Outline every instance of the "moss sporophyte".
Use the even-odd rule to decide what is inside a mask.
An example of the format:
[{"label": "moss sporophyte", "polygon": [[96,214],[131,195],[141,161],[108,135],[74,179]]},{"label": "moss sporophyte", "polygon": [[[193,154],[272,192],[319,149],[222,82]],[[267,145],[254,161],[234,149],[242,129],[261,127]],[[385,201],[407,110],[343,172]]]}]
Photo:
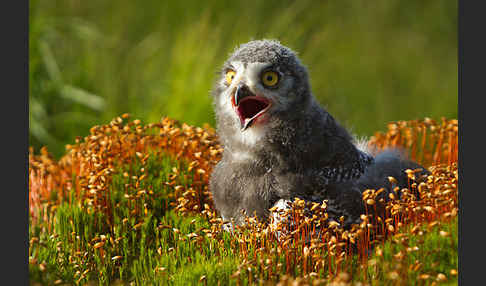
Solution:
[{"label": "moss sporophyte", "polygon": [[408,187],[384,197],[382,189],[364,191],[362,199],[367,211],[361,215],[361,222],[348,229],[340,227],[345,218],[330,221],[326,202],[310,203],[297,198],[284,210],[272,209],[271,222],[260,221],[255,217],[247,216],[245,226],[226,231],[227,225],[215,211],[208,185],[211,170],[221,157],[222,149],[213,129],[208,126],[195,127],[166,118],[157,123],[142,124],[141,120],[131,120],[127,113],[105,125],[93,127],[85,138],[77,138],[75,144],[66,146],[66,154],[56,162],[44,147],[38,155],[31,149],[29,155],[29,271],[31,280],[43,284],[87,284],[182,285],[202,283],[212,285],[266,283],[282,285],[326,285],[377,284],[449,283],[457,281],[457,257],[458,169],[457,164],[458,120],[419,120],[388,123],[388,132],[377,132],[369,141],[376,153],[388,146],[401,146],[410,151],[411,158],[426,167],[432,173],[425,178],[417,178],[418,170],[407,170]]}]

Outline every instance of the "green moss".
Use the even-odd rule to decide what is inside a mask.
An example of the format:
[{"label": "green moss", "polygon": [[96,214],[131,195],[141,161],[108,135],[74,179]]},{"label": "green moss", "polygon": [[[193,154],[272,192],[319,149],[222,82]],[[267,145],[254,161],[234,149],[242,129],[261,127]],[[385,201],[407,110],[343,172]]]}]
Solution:
[{"label": "green moss", "polygon": [[[414,285],[420,282],[425,282],[419,279],[419,274],[429,274],[430,278],[424,280],[429,284],[434,281],[439,273],[445,274],[448,280],[443,283],[449,283],[457,285],[457,276],[450,276],[450,269],[458,270],[458,240],[457,217],[449,223],[441,223],[430,228],[423,226],[415,234],[411,234],[412,225],[407,226],[399,233],[405,233],[410,238],[404,243],[394,243],[391,241],[385,241],[381,247],[383,251],[383,256],[374,255],[370,258],[376,262],[376,266],[372,266],[368,267],[368,280],[393,283],[388,274],[393,271],[404,272],[399,270],[408,269],[406,277],[398,278],[407,281],[410,285]],[[400,252],[404,255],[401,260],[393,257]],[[413,269],[417,260],[421,264],[418,270]],[[446,237],[440,234],[441,231],[448,233]]]},{"label": "green moss", "polygon": [[[144,165],[137,160],[118,168],[109,189],[111,213],[96,211],[85,202],[74,199],[74,190],[70,194],[71,199],[64,201],[53,211],[49,212],[48,220],[39,225],[29,225],[30,238],[39,238],[39,242],[32,242],[28,255],[38,261],[29,266],[30,282],[51,285],[59,279],[68,284],[83,284],[87,283],[104,285],[133,282],[137,285],[194,285],[205,281],[209,285],[235,285],[237,280],[229,277],[238,270],[242,271],[239,282],[243,285],[258,279],[276,279],[286,273],[285,257],[276,257],[276,252],[260,253],[257,246],[248,247],[247,267],[237,268],[246,261],[234,242],[238,238],[228,232],[221,233],[219,239],[208,238],[201,230],[210,226],[206,218],[198,214],[181,216],[174,211],[173,187],[164,184],[175,166],[180,173],[176,180],[176,184],[187,187],[191,185],[191,172],[185,171],[188,164],[161,153],[153,153]],[[356,281],[371,280],[373,285],[392,283],[387,274],[398,266],[393,255],[401,251],[405,254],[401,267],[408,267],[418,260],[423,264],[420,273],[446,274],[449,282],[457,282],[457,278],[449,276],[450,269],[457,269],[457,218],[450,223],[443,223],[425,231],[423,235],[410,235],[408,247],[418,246],[418,250],[408,253],[402,244],[396,244],[389,241],[380,246],[383,250],[383,257],[372,257],[377,262],[375,267],[368,267],[366,278],[361,274],[357,257],[353,256],[348,270]],[[278,275],[270,278],[267,271],[262,269],[260,259],[264,261],[268,258],[284,265],[278,272],[273,264],[272,271]],[[417,272],[410,270],[404,280],[417,283]],[[291,264],[290,274],[298,276],[303,274],[303,270]],[[140,177],[143,173],[147,175],[138,186],[132,176]],[[136,196],[141,189],[148,191],[135,200],[129,196]],[[449,236],[440,236],[440,230],[448,232]],[[408,226],[402,232],[407,234],[412,226]],[[319,277],[325,277],[329,273],[321,272]],[[326,249],[319,254],[326,258]],[[269,248],[276,247],[275,241]],[[247,271],[250,266],[253,272]]]}]

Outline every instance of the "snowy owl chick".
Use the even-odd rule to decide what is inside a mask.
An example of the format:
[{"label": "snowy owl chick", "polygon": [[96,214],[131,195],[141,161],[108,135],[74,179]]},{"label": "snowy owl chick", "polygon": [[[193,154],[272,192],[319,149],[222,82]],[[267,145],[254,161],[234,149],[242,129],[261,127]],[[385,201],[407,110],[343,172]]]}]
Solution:
[{"label": "snowy owl chick", "polygon": [[404,188],[407,182],[404,170],[408,168],[414,169],[420,166],[403,158],[397,151],[389,150],[374,158],[369,154],[358,149],[354,139],[316,100],[312,95],[307,71],[293,51],[274,40],[257,40],[241,45],[225,62],[213,89],[213,101],[217,122],[217,132],[224,149],[222,159],[215,167],[210,178],[210,187],[216,208],[224,220],[237,224],[244,224],[243,210],[247,215],[256,215],[263,220],[268,218],[270,209],[278,202],[291,201],[296,197],[309,201],[320,202],[326,199],[330,218],[345,217],[347,224],[354,223],[364,211],[361,192],[368,188],[392,188],[386,177],[393,175]]}]

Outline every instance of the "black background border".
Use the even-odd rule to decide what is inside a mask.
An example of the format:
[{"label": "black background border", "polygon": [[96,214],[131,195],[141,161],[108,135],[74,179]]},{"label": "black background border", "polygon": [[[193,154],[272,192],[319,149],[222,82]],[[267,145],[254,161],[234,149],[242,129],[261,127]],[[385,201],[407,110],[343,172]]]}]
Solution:
[{"label": "black background border", "polygon": [[28,25],[29,17],[28,0],[20,1],[4,1],[0,4],[1,60],[0,94],[1,98],[1,123],[2,129],[0,137],[2,144],[1,152],[2,172],[0,190],[1,194],[0,205],[0,216],[1,220],[0,231],[2,240],[1,267],[0,285],[28,285],[28,250],[29,246],[28,227],[28,113],[28,83],[28,53],[29,49],[28,42],[29,34]]},{"label": "black background border", "polygon": [[484,283],[486,271],[484,265],[485,251],[481,228],[486,226],[484,222],[486,206],[484,183],[485,143],[482,138],[482,133],[486,130],[485,125],[486,121],[483,100],[486,94],[485,52],[486,16],[483,1],[476,1],[460,0],[458,4],[458,70],[459,144],[459,247],[458,251],[459,259],[459,285],[479,285]]}]

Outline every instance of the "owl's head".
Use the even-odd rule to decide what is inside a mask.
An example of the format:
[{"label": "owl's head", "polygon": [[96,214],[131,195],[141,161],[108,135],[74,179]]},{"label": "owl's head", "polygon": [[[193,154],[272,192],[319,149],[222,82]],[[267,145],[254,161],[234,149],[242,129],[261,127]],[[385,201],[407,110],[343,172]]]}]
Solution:
[{"label": "owl's head", "polygon": [[277,41],[271,40],[258,40],[249,42],[238,47],[225,63],[219,74],[213,93],[216,112],[219,120],[224,119],[226,127],[234,129],[243,134],[253,129],[261,128],[270,121],[283,115],[287,117],[298,116],[311,97],[307,71],[305,67],[301,64],[295,53],[289,48],[282,45]]}]

